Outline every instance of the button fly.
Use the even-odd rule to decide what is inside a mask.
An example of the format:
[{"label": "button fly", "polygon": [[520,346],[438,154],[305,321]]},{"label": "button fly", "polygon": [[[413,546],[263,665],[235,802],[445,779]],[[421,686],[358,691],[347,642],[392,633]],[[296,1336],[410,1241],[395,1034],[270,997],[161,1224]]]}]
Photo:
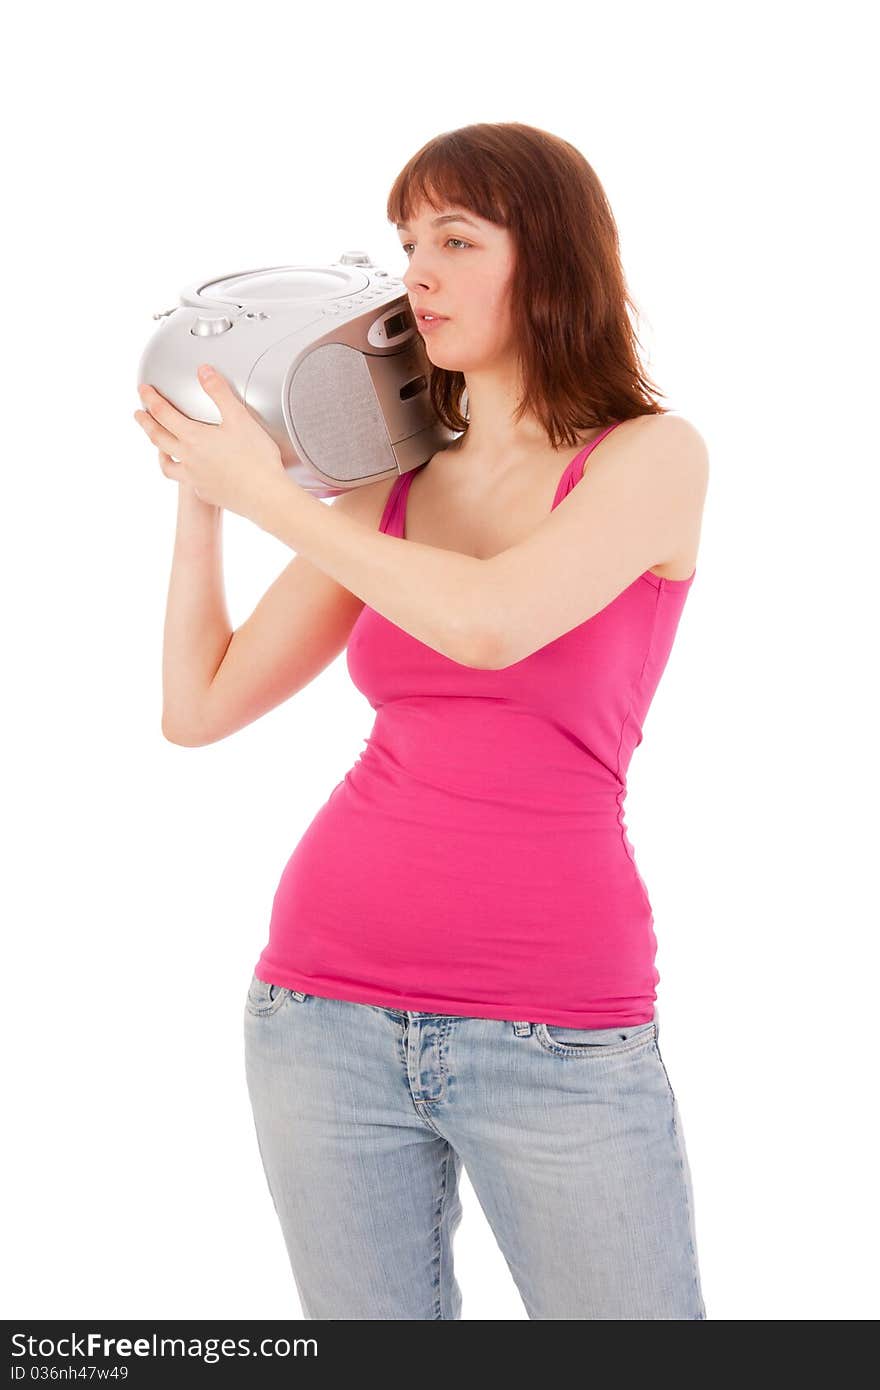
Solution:
[{"label": "button fly", "polygon": [[406,1050],[408,1082],[413,1099],[418,1103],[443,1101],[446,1095],[446,1059],[444,1045],[451,1021],[442,1016],[408,1011],[407,1016]]}]

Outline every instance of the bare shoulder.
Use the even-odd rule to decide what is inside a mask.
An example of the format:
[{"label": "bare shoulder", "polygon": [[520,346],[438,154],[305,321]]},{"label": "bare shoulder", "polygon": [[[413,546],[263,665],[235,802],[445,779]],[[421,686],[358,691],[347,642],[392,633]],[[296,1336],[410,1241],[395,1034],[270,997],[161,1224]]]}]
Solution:
[{"label": "bare shoulder", "polygon": [[[625,489],[634,486],[659,486],[666,497],[676,497],[686,509],[701,510],[708,486],[709,457],[707,444],[696,425],[682,416],[669,413],[636,417],[625,421],[605,441],[610,445],[617,435],[616,448],[608,451],[605,462],[609,481],[618,472],[618,485]],[[602,468],[601,449],[589,468]]]},{"label": "bare shoulder", "polygon": [[[653,567],[652,573],[674,581],[690,577],[696,565],[709,473],[709,457],[706,442],[696,425],[680,415],[666,413],[640,417],[627,421],[611,435],[620,434],[620,460],[627,459],[627,465],[618,481],[619,485],[638,496],[653,517],[667,515],[669,532],[674,531],[678,538],[664,562]],[[609,462],[609,479],[613,470]]]},{"label": "bare shoulder", "polygon": [[678,466],[695,481],[707,478],[709,457],[706,441],[695,424],[684,417],[673,413],[647,416],[626,423],[642,425],[644,438],[654,441],[661,449],[663,458]]}]

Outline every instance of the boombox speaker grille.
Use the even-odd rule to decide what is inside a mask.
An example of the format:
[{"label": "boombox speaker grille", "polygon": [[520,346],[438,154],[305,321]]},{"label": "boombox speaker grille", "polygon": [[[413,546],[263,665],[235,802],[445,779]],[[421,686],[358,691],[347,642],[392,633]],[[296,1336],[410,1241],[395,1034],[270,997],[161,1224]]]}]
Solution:
[{"label": "boombox speaker grille", "polygon": [[316,348],[305,357],[291,380],[288,399],[291,419],[311,463],[328,477],[341,483],[387,473],[397,467],[386,424],[364,353],[341,344],[326,344]]}]

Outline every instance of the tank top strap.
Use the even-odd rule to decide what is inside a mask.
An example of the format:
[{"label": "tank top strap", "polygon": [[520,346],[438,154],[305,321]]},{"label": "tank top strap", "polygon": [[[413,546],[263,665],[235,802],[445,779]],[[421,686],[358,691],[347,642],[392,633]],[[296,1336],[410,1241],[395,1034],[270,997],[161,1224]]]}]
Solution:
[{"label": "tank top strap", "polygon": [[380,523],[379,531],[392,534],[400,534],[401,508],[401,503],[408,489],[413,474],[417,469],[399,475],[394,482],[388,496]]},{"label": "tank top strap", "polygon": [[598,444],[614,429],[622,422],[615,421],[605,428],[580,451],[568,464],[560,479],[553,503],[553,509],[575,483],[580,480],[587,457]]}]

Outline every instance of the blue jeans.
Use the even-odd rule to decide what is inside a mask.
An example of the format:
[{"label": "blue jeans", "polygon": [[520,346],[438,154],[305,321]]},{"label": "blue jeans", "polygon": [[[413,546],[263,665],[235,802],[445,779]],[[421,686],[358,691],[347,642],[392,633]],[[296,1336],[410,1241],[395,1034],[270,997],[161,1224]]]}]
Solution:
[{"label": "blue jeans", "polygon": [[658,1018],[643,1024],[595,1029],[407,1011],[308,995],[252,978],[244,1015],[246,1077],[261,1159],[284,1239],[305,1319],[458,1319],[463,1301],[453,1266],[453,1238],[462,1213],[457,1181],[463,1164],[531,1319],[706,1319],[698,1269],[691,1181],[678,1106],[658,1048]]}]

